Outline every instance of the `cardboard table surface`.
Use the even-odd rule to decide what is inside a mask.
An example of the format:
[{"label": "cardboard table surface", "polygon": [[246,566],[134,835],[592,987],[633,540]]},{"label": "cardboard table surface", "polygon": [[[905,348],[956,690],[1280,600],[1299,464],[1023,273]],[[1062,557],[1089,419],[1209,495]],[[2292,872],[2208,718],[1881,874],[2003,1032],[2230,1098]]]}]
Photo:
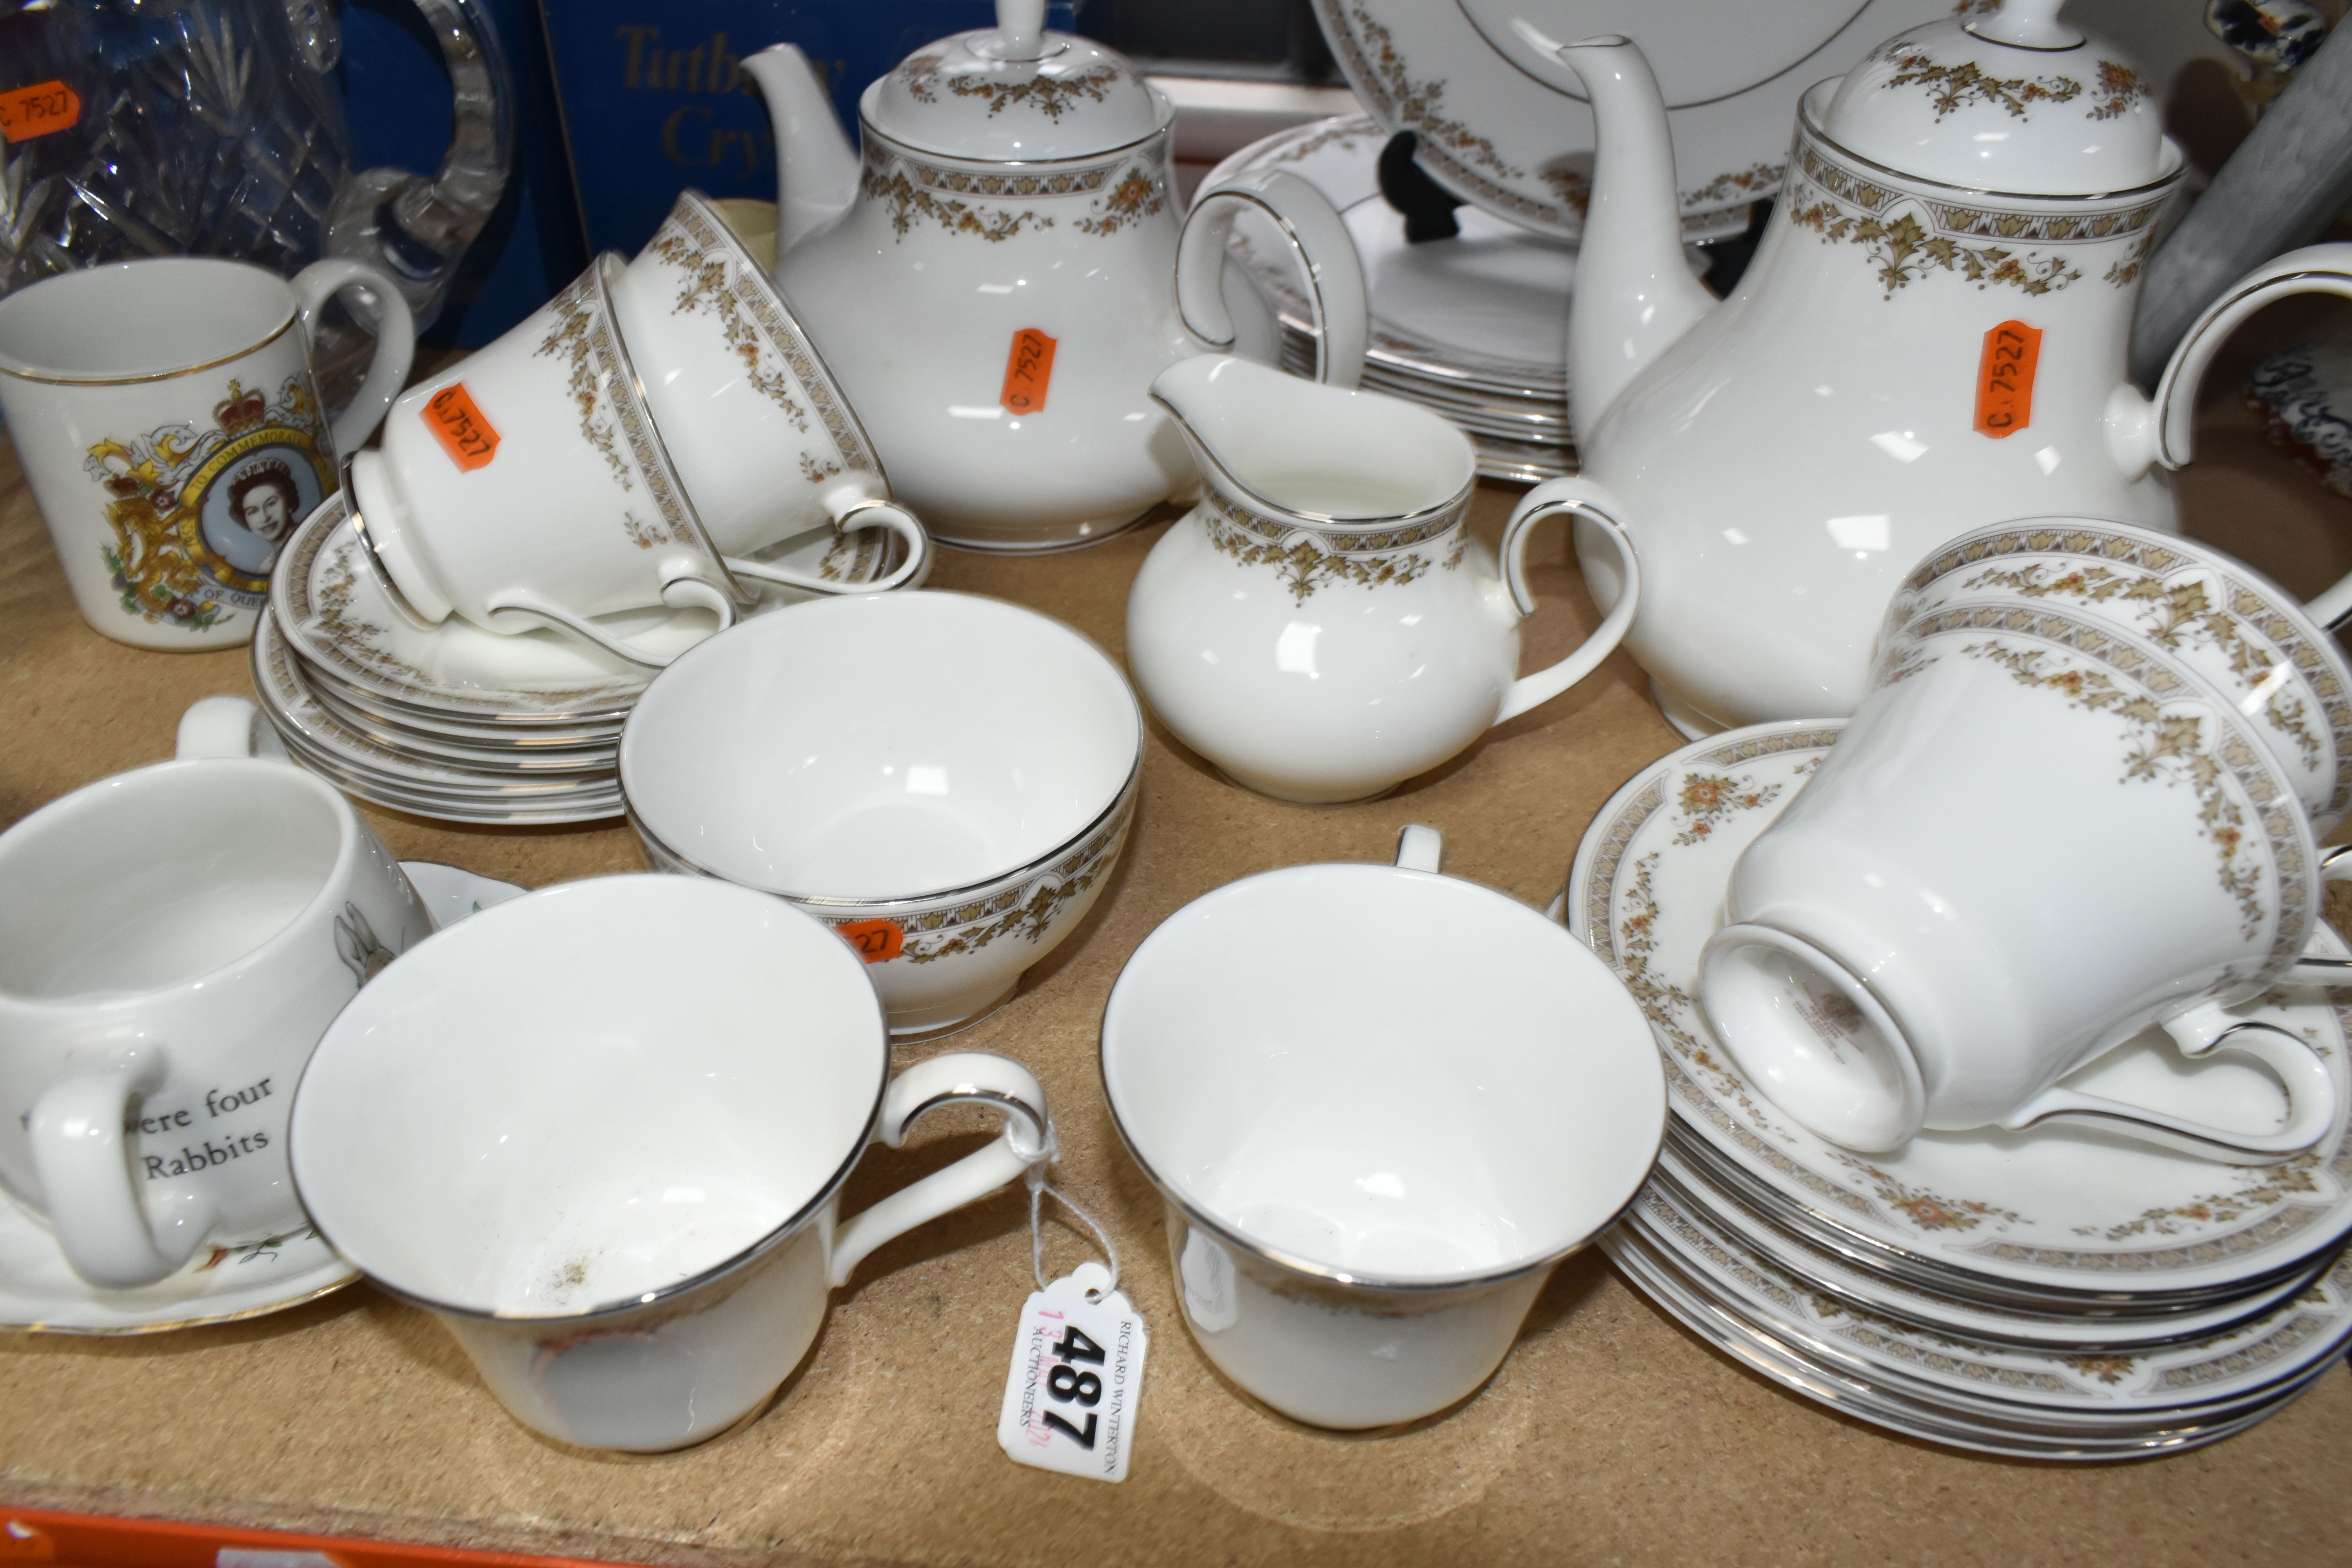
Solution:
[{"label": "cardboard table surface", "polygon": [[[1294,1426],[1245,1401],[1207,1368],[1180,1319],[1156,1196],[1116,1141],[1096,1073],[1097,1020],[1120,964],[1156,923],[1189,900],[1243,875],[1295,862],[1389,859],[1401,824],[1441,827],[1448,869],[1540,906],[1557,889],[1592,814],[1630,772],[1678,744],[1622,652],[1593,678],[1381,802],[1328,809],[1285,805],[1234,788],[1154,727],[1137,828],[1115,880],[1086,924],[1002,1009],[950,1040],[897,1053],[995,1049],[1029,1063],[1048,1089],[1066,1152],[1055,1179],[1109,1226],[1153,1338],[1129,1479],[1116,1487],[1014,1466],[993,1438],[1015,1316],[1032,1284],[1025,1198],[1016,1189],[917,1232],[873,1257],[841,1291],[804,1365],[757,1422],[710,1447],[665,1458],[622,1459],[552,1447],[508,1418],[435,1321],[361,1284],[297,1310],[216,1328],[121,1340],[0,1335],[0,1500],[26,1506],[646,1563],[1181,1564],[2038,1562],[2161,1563],[2352,1561],[2352,1376],[2334,1369],[2300,1402],[2250,1433],[2189,1455],[2099,1468],[1964,1456],[1886,1434],[1779,1390],[1678,1328],[1588,1250],[1561,1266],[1492,1384],[1449,1416],[1399,1435],[1342,1437]],[[0,457],[0,825],[100,776],[167,756],[180,710],[201,695],[249,690],[246,653],[154,654],[100,638],[76,614],[12,452]],[[2187,524],[2306,593],[2352,568],[2352,509],[2262,445],[2223,367],[2181,500]],[[1059,615],[1118,654],[1127,586],[1169,516],[1087,552],[1020,562],[943,552],[933,584],[1003,595]],[[506,832],[455,828],[366,808],[394,851],[534,886],[646,865],[625,826]],[[1557,657],[1596,619],[1559,528],[1540,542],[1524,668]],[[876,1150],[858,1169],[844,1212],[978,1144],[985,1121],[927,1121],[905,1151]],[[1475,526],[1491,542],[1517,492],[1491,487],[1478,497]],[[1089,1255],[1076,1231],[1048,1224],[1049,1273]]]}]

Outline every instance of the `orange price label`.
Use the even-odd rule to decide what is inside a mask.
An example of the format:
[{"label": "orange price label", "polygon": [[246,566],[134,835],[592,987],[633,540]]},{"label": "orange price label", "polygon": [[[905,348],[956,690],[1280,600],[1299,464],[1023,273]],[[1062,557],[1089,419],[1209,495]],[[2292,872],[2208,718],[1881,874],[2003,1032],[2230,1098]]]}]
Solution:
[{"label": "orange price label", "polygon": [[432,395],[420,413],[453,462],[465,472],[479,468],[494,460],[500,435],[481,412],[462,383],[454,383]]},{"label": "orange price label", "polygon": [[1042,413],[1045,407],[1058,341],[1034,328],[1018,331],[1013,338],[1001,398],[1003,407],[1017,416]]},{"label": "orange price label", "polygon": [[2011,319],[1986,331],[1979,374],[1974,429],[1992,438],[2003,438],[2031,424],[2032,396],[2042,330]]},{"label": "orange price label", "polygon": [[878,918],[845,923],[835,928],[836,933],[848,942],[867,963],[877,963],[887,962],[898,956],[904,945],[903,929],[897,921]]},{"label": "orange price label", "polygon": [[8,143],[16,143],[69,128],[79,121],[82,104],[77,92],[61,79],[49,81],[0,92],[0,132]]}]

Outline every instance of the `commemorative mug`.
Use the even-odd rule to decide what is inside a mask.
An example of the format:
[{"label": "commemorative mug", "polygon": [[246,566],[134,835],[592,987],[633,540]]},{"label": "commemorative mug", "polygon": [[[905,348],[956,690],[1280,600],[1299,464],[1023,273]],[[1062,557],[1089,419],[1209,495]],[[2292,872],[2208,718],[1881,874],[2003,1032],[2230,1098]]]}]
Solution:
[{"label": "commemorative mug", "polygon": [[[1955,603],[1888,626],[1870,690],[1816,776],[1737,862],[1720,929],[1703,949],[1698,995],[1726,1047],[1763,1092],[1823,1138],[1865,1152],[1898,1149],[1918,1131],[2073,1122],[2230,1163],[2274,1163],[2313,1147],[2335,1124],[2339,1108],[2329,1075],[2306,1041],[2231,1011],[2281,984],[2347,984],[2352,963],[2305,955],[2320,917],[2322,882],[2352,874],[2352,854],[2318,851],[2293,776],[2263,741],[2258,720],[2176,654],[2057,595],[2029,602]],[[2152,1025],[2161,1026],[2186,1055],[2242,1054],[2277,1076],[2286,1097],[2277,1127],[2223,1127],[2069,1089],[2059,1080]]]},{"label": "commemorative mug", "polygon": [[[929,538],[912,515],[891,500],[888,483],[872,443],[788,304],[707,197],[688,190],[639,255],[612,279],[615,320],[645,379],[649,409],[693,497],[696,510],[734,574],[824,593],[885,591],[920,581],[929,567]],[[780,541],[828,526],[843,531],[885,526],[906,541],[906,559],[889,576],[870,584],[830,582],[761,562],[753,553]]]},{"label": "commemorative mug", "polygon": [[1439,872],[1440,836],[1421,826],[1404,829],[1395,866],[1327,864],[1276,869],[1228,885],[1176,911],[1139,945],[1113,986],[1101,1029],[1104,1089],[1121,1140],[1164,1199],[1167,1232],[1188,1327],[1206,1357],[1244,1390],[1287,1416],[1324,1427],[1368,1429],[1432,1415],[1472,1394],[1496,1370],[1552,1268],[1609,1226],[1647,1179],[1665,1131],[1664,1075],[1643,1012],[1613,973],[1564,928],[1504,895]]},{"label": "commemorative mug", "polygon": [[[887,1240],[1005,1186],[1046,1155],[1051,1140],[1044,1094],[1026,1068],[996,1055],[950,1052],[893,1073],[880,1005],[852,948],[781,900],[719,882],[658,874],[610,877],[547,888],[496,906],[420,944],[329,1028],[294,1096],[291,1165],[303,1204],[330,1245],[386,1290],[434,1312],[463,1346],[494,1395],[525,1426],[574,1446],[646,1452],[679,1448],[723,1433],[760,1410],[802,1359],[822,1323],[830,1292]],[[842,1186],[872,1142],[898,1145],[925,1110],[978,1101],[1003,1117],[1003,1136],[846,1218],[837,1213]]]},{"label": "commemorative mug", "polygon": [[209,1244],[230,1246],[299,1230],[305,1223],[287,1168],[287,1116],[304,1062],[336,1012],[432,925],[404,872],[335,789],[291,764],[249,701],[216,697],[195,704],[181,722],[176,759],[101,780],[39,809],[0,836],[0,1189],[50,1226],[74,1272],[96,1287],[124,1289],[165,1278]]},{"label": "commemorative mug", "polygon": [[[1010,996],[1023,974],[1075,931],[1109,879],[1125,842],[1139,793],[1144,728],[1136,698],[1116,665],[1089,639],[1046,616],[992,598],[929,591],[812,600],[743,624],[691,649],[655,679],[633,709],[620,740],[619,772],[628,816],[655,867],[722,879],[783,897],[856,943],[901,1040],[961,1026]],[[881,648],[898,674],[869,681],[826,673]]]},{"label": "commemorative mug", "polygon": [[[61,273],[0,299],[0,405],[80,614],[100,633],[137,647],[177,652],[243,645],[252,637],[278,547],[336,483],[337,453],[355,450],[375,427],[408,373],[415,342],[410,310],[397,289],[377,269],[350,259],[320,260],[289,280],[246,262],[207,258],[156,258]],[[309,358],[320,308],[346,289],[362,296],[380,322],[369,370],[351,405],[331,424],[323,414]]]}]

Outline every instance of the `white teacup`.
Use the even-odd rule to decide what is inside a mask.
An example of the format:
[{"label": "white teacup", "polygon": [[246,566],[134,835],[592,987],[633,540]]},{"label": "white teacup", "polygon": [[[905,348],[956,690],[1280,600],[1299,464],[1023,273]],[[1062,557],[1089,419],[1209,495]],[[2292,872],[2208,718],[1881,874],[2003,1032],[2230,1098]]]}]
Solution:
[{"label": "white teacup", "polygon": [[[1044,1095],[1027,1070],[1006,1058],[970,1051],[932,1058],[893,1077],[880,1009],[856,955],[818,923],[773,898],[699,879],[624,875],[549,888],[494,907],[419,945],[329,1029],[301,1081],[292,1114],[292,1173],[313,1221],[335,1249],[387,1290],[434,1311],[463,1345],[494,1394],[525,1425],[568,1444],[637,1451],[666,1451],[719,1435],[761,1407],[801,1360],[822,1323],[828,1294],[883,1242],[1008,1184],[1045,1153],[1049,1137]],[[923,1111],[953,1101],[982,1101],[1004,1117],[1003,1137],[842,1220],[837,1196],[870,1142],[898,1143]]]},{"label": "white teacup", "polygon": [[493,631],[514,633],[550,624],[638,663],[657,662],[597,626],[590,617],[656,605],[709,608],[729,625],[746,596],[698,517],[646,404],[645,390],[614,321],[608,288],[624,264],[608,253],[541,310],[471,356],[402,395],[387,417],[381,449],[356,455],[347,482],[359,532],[404,607],[427,626],[457,615]]},{"label": "white teacup", "polygon": [[1114,1121],[1129,1152],[1160,1192],[1187,1320],[1204,1354],[1235,1384],[1283,1414],[1317,1426],[1364,1429],[1441,1412],[1475,1391],[1497,1368],[1553,1267],[1610,1225],[1647,1178],[1664,1132],[1665,1088],[1657,1051],[1641,1010],[1615,976],[1565,929],[1499,893],[1438,873],[1438,835],[1406,828],[1396,866],[1322,864],[1267,872],[1222,888],[1170,916],[1135,952],[1114,987],[1102,1023],[1102,1074]]},{"label": "white teacup", "polygon": [[304,1219],[288,1173],[286,1126],[298,1077],[326,1026],[356,991],[433,928],[404,873],[338,791],[291,765],[249,701],[221,697],[195,704],[182,722],[177,759],[102,780],[41,808],[0,836],[0,1189],[51,1226],[74,1272],[100,1288],[131,1288],[171,1275],[207,1243],[228,1246],[299,1230]]},{"label": "white teacup", "polygon": [[[406,301],[383,274],[351,259],[320,260],[289,281],[249,263],[205,258],[157,258],[56,275],[0,299],[0,406],[81,614],[101,634],[138,647],[177,651],[243,645],[251,639],[278,551],[302,518],[336,487],[337,453],[355,450],[379,423],[410,368],[415,338]],[[309,364],[312,320],[329,298],[349,288],[365,293],[380,321],[370,369],[353,402],[329,428]]]},{"label": "white teacup", "polygon": [[749,559],[752,552],[815,528],[888,527],[907,541],[907,559],[888,578],[854,591],[883,591],[920,580],[929,568],[929,538],[911,515],[895,503],[872,444],[790,308],[733,232],[700,194],[688,190],[638,257],[612,277],[612,300],[619,326],[645,383],[648,406],[709,533],[735,574],[828,593],[852,589]]},{"label": "white teacup", "polygon": [[[2188,662],[2073,605],[1987,603],[1939,610],[1888,632],[1870,691],[1814,779],[1737,863],[1720,930],[1704,949],[1698,994],[1720,1037],[1746,1074],[1790,1114],[1828,1139],[1867,1152],[1898,1148],[1918,1131],[2074,1122],[2233,1163],[2271,1163],[2308,1149],[2332,1127],[2338,1109],[2328,1073],[2305,1041],[2229,1011],[2283,982],[2342,983],[2347,965],[2302,956],[2320,916],[2322,878],[2352,873],[2352,858],[2324,867],[2290,775],[2236,704],[2198,679]],[[2277,1128],[2225,1128],[2079,1092],[2058,1080],[2154,1023],[2193,1056],[2217,1049],[2254,1057],[2286,1086],[2286,1109]]]},{"label": "white teacup", "polygon": [[807,602],[749,621],[691,649],[654,680],[634,708],[620,742],[620,775],[631,820],[657,868],[716,877],[781,895],[836,929],[866,956],[895,1034],[904,1037],[955,1028],[993,1007],[1078,924],[1110,878],[1136,802],[1143,734],[1139,707],[1118,668],[1085,637],[1038,613],[982,596],[921,591]]}]

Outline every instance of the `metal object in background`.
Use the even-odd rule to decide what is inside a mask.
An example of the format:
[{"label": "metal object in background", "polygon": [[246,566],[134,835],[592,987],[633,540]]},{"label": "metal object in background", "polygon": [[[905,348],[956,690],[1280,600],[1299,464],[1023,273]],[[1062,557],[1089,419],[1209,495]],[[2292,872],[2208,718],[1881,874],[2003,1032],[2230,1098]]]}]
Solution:
[{"label": "metal object in background", "polygon": [[[2352,28],[2337,27],[2308,58],[2150,259],[2130,342],[2130,374],[2144,385],[2151,387],[2190,323],[2232,282],[2253,266],[2317,238],[2352,201]],[[2306,27],[2295,47],[2308,43]],[[2284,54],[2272,68],[2287,64]]]},{"label": "metal object in background", "polygon": [[[497,205],[513,157],[512,92],[496,34],[476,0],[415,0],[439,44],[456,91],[452,143],[433,178],[389,168],[354,171],[341,99],[331,78],[341,45],[326,0],[0,0],[0,294],[58,271],[143,256],[197,254],[247,258],[288,274],[325,255],[347,256],[380,266],[399,285],[420,325],[432,320],[464,250]],[[10,113],[21,97],[48,110],[37,121]],[[336,358],[335,344],[320,343],[321,360]]]}]

